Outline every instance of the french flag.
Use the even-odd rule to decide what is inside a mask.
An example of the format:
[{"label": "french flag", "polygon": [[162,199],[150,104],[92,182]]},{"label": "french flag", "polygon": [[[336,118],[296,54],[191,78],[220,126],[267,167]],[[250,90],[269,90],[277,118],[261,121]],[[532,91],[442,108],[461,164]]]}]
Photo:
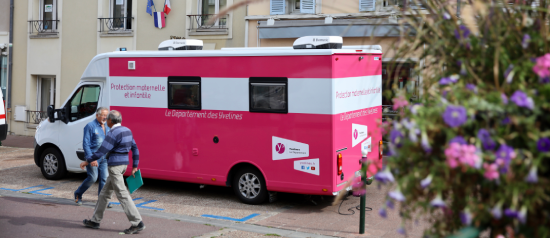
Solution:
[{"label": "french flag", "polygon": [[171,9],[171,7],[170,0],[165,0],[164,12],[167,16],[170,13]]},{"label": "french flag", "polygon": [[164,12],[154,12],[154,17],[155,27],[162,29],[164,26],[165,28],[165,21]]}]

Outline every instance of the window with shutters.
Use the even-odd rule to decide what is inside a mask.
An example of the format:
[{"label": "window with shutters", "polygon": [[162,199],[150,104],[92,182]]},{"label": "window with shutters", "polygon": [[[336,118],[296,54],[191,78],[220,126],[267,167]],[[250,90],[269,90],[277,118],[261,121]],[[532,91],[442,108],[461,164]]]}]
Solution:
[{"label": "window with shutters", "polygon": [[376,1],[377,0],[360,0],[359,3],[359,10],[362,11],[375,11]]},{"label": "window with shutters", "polygon": [[316,0],[270,0],[270,15],[296,14],[316,14]]}]

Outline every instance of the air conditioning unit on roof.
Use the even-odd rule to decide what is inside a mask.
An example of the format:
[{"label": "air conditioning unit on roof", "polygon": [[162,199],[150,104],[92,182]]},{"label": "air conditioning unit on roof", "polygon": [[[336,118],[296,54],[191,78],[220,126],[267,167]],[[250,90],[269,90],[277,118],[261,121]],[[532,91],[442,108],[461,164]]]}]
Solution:
[{"label": "air conditioning unit on roof", "polygon": [[296,40],[293,44],[293,49],[341,49],[343,44],[343,38],[339,36],[304,36],[306,37],[301,37]]},{"label": "air conditioning unit on roof", "polygon": [[158,47],[159,52],[160,51],[165,50],[171,51],[169,50],[202,50],[203,46],[203,41],[201,40],[187,39],[174,39],[172,40],[167,40],[162,42]]}]

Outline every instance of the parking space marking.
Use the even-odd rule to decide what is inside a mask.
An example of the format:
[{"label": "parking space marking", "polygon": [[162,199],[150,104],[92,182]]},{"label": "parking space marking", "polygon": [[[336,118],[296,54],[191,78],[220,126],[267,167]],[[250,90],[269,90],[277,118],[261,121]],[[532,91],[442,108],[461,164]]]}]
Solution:
[{"label": "parking space marking", "polygon": [[29,189],[39,187],[45,186],[43,185],[37,185],[39,186],[34,186],[26,188],[20,189],[16,189],[0,188],[0,189],[5,190],[11,191],[15,191],[15,192]]},{"label": "parking space marking", "polygon": [[[28,191],[28,193],[35,194],[50,196],[53,194],[48,194],[42,193],[39,191],[50,190],[48,189],[52,189],[55,187],[47,187],[48,188],[44,188],[32,191]],[[41,187],[45,187],[44,185],[36,185],[38,186],[34,186],[21,189],[16,189],[0,188],[0,189],[5,190],[12,191],[16,192],[30,189],[35,188]]]},{"label": "parking space marking", "polygon": [[[154,210],[158,210],[161,211],[165,209],[152,207],[146,206],[143,205],[151,203],[158,201],[156,200],[148,200],[148,201],[137,204],[134,205],[138,208],[142,208]],[[117,205],[121,205],[120,204],[119,202],[111,202],[111,204]],[[133,201],[139,200],[143,198],[134,198]]]},{"label": "parking space marking", "polygon": [[203,214],[202,217],[205,217],[217,219],[229,220],[233,221],[244,222],[250,219],[259,215],[261,215],[257,213],[255,213],[240,219],[227,217],[212,215],[207,214]]}]

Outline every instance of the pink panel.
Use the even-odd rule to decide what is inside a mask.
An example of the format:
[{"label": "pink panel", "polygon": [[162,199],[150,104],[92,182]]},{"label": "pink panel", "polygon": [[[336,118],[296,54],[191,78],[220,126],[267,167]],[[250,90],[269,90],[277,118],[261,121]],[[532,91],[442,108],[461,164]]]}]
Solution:
[{"label": "pink panel", "polygon": [[[242,57],[182,57],[172,58],[168,57],[114,58],[109,58],[110,66],[110,76],[158,77],[177,76],[189,76],[212,77],[235,78],[262,77],[316,78],[331,78],[331,56],[288,56]],[[128,70],[128,61],[136,61],[136,70]]]},{"label": "pink panel", "polygon": [[[371,139],[372,150],[366,157],[371,158],[378,159],[379,155],[378,153],[379,141],[382,140],[382,135],[380,130],[377,125],[377,121],[381,121],[382,115],[382,106],[373,107],[344,113],[333,116],[334,124],[334,148],[337,150],[343,148],[348,148],[341,152],[343,157],[343,172],[345,176],[343,180],[339,177],[335,177],[334,186],[342,183],[354,176],[355,171],[358,171],[361,167],[358,161],[362,158],[361,147],[361,143],[359,143],[355,146],[353,146],[352,141],[353,133],[352,128],[352,124],[358,124],[367,126],[368,130],[368,134]],[[348,119],[347,115],[356,113],[360,113],[366,115]],[[338,153],[334,153],[334,159]],[[372,110],[377,110],[374,114]],[[343,189],[343,186],[338,189],[336,190]]]},{"label": "pink panel", "polygon": [[[205,110],[193,112],[206,113],[207,118],[180,118],[167,116],[170,109],[140,108],[112,106],[111,109],[119,110],[123,116],[123,124],[132,130],[140,153],[140,168],[144,177],[224,186],[229,169],[237,163],[244,162],[255,164],[264,173],[269,191],[331,195],[334,178],[334,163],[332,144],[332,115],[292,114],[258,113]],[[309,144],[310,157],[272,161],[272,136],[274,136]],[[294,161],[319,158],[320,176],[294,170]],[[242,114],[242,120],[208,118],[209,113]],[[198,157],[191,154],[194,148],[198,149]],[[213,140],[214,136],[219,136],[219,143],[215,144]],[[324,187],[328,192],[321,192]]]},{"label": "pink panel", "polygon": [[[362,76],[381,75],[382,71],[382,61],[381,54],[336,54],[332,56],[333,64],[333,73],[332,71],[333,78],[338,78],[355,77]],[[359,60],[360,57],[363,57],[363,59]],[[379,60],[375,60],[376,56]]]}]

